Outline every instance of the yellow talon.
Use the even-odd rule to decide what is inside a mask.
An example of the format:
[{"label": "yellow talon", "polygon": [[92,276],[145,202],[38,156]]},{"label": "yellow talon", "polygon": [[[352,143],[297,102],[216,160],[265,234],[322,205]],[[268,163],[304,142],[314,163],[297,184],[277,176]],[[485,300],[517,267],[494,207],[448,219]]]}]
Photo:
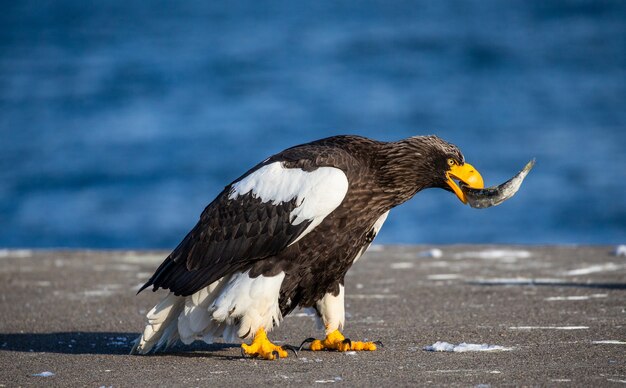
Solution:
[{"label": "yellow talon", "polygon": [[314,351],[327,350],[335,350],[343,352],[353,350],[373,351],[377,349],[375,342],[363,342],[346,340],[345,338],[339,330],[335,330],[327,335],[324,340],[315,340],[311,342],[310,350]]},{"label": "yellow talon", "polygon": [[287,352],[280,347],[270,342],[264,329],[260,328],[256,333],[252,342],[250,345],[244,344],[241,345],[242,351],[245,355],[256,357],[258,356],[268,360],[273,360],[277,358],[284,358],[288,356]]}]

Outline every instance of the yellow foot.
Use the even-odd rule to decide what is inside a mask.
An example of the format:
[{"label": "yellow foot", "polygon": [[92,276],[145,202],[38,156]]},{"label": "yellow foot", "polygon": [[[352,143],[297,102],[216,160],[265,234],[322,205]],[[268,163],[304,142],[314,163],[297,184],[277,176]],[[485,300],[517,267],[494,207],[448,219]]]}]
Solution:
[{"label": "yellow foot", "polygon": [[253,341],[250,345],[244,344],[241,345],[242,351],[242,356],[261,357],[268,360],[274,360],[274,359],[287,357],[287,351],[283,350],[280,346],[275,345],[268,340],[266,332],[262,328],[257,331],[254,337]]},{"label": "yellow foot", "polygon": [[327,350],[335,350],[343,352],[353,350],[359,350],[372,351],[377,349],[377,345],[383,345],[379,341],[373,342],[368,342],[352,341],[344,337],[339,330],[336,330],[328,334],[324,340],[319,340],[312,338],[305,339],[300,347],[301,348],[306,343],[311,342],[310,350],[314,351]]}]

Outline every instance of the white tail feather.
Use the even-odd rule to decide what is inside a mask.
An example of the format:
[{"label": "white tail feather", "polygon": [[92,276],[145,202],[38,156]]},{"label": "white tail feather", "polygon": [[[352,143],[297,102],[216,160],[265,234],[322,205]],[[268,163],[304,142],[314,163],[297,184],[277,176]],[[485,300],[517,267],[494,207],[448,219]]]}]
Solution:
[{"label": "white tail feather", "polygon": [[248,272],[234,274],[219,280],[190,296],[180,297],[171,293],[151,310],[147,315],[148,322],[141,337],[137,341],[130,354],[145,354],[153,350],[165,350],[179,340],[185,344],[190,344],[198,339],[211,344],[214,339],[221,336],[225,341],[233,342],[240,338],[252,338],[258,329],[263,328],[269,331],[281,321],[282,317],[279,306],[278,299],[282,282],[285,276],[284,272],[272,277],[259,276],[255,278],[250,278]]},{"label": "white tail feather", "polygon": [[[210,307],[213,319],[220,322],[224,322],[231,326],[238,326],[235,331],[237,337],[244,338],[251,338],[260,327],[270,330],[282,320],[278,300],[281,285],[285,275],[284,271],[274,276],[268,277],[261,275],[252,279],[246,271],[245,273],[233,275]],[[231,333],[232,327],[228,331],[229,336],[235,338],[235,333]]]},{"label": "white tail feather", "polygon": [[171,293],[152,309],[147,315],[148,322],[141,337],[131,351],[131,354],[145,354],[151,351],[156,343],[160,341],[170,325],[175,322],[175,318],[179,315],[184,303],[184,298],[176,296]]}]

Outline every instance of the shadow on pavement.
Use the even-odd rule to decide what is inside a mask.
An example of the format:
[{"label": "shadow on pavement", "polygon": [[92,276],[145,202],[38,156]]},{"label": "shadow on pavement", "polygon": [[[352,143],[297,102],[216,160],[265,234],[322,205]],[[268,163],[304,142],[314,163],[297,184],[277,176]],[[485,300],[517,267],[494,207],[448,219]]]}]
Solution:
[{"label": "shadow on pavement", "polygon": [[[128,355],[135,339],[139,337],[140,333],[114,332],[58,332],[54,333],[0,333],[0,351],[35,352],[71,354]],[[240,346],[236,344],[230,344],[220,343],[208,344],[197,342],[191,345],[185,346],[179,345],[172,348],[165,353],[159,353],[164,355],[182,352],[191,356],[195,353],[187,353],[195,351],[209,352]]]},{"label": "shadow on pavement", "polygon": [[598,289],[621,290],[626,290],[626,283],[586,283],[564,282],[547,282],[539,280],[535,281],[531,280],[521,280],[517,281],[514,279],[505,281],[497,280],[490,281],[490,280],[473,281],[467,282],[465,284],[485,286],[537,286],[550,287],[585,288]]}]

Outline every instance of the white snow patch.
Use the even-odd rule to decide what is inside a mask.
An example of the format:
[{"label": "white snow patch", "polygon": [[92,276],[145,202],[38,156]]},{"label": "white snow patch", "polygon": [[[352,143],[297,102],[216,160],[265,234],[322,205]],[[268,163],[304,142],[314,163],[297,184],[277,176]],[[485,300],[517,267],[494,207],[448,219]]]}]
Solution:
[{"label": "white snow patch", "polygon": [[550,297],[543,299],[546,301],[569,301],[588,300],[594,298],[605,298],[609,295],[607,294],[592,294],[592,295],[570,296],[560,296]]},{"label": "white snow patch", "polygon": [[83,296],[88,297],[108,297],[114,295],[115,293],[119,293],[119,289],[123,286],[119,284],[106,284],[104,285],[100,285],[98,289],[90,290],[84,290],[82,293]]},{"label": "white snow patch", "polygon": [[107,297],[113,295],[114,292],[110,290],[87,290],[83,292],[85,297]]},{"label": "white snow patch", "polygon": [[127,264],[123,264],[117,263],[119,264],[105,266],[106,270],[111,271],[109,270],[113,270],[125,272],[136,272],[139,270],[139,266],[135,265]]},{"label": "white snow patch", "polygon": [[32,250],[26,249],[0,249],[0,258],[5,258],[9,257],[18,258],[24,258],[32,256]]},{"label": "white snow patch", "polygon": [[441,341],[438,341],[432,345],[422,348],[427,351],[448,352],[459,352],[482,351],[509,351],[513,349],[497,345],[479,344],[475,344],[461,343],[456,345]]},{"label": "white snow patch", "polygon": [[398,294],[349,294],[351,295],[346,295],[346,298],[359,299],[387,299],[398,298]]},{"label": "white snow patch", "polygon": [[426,277],[430,280],[452,280],[457,279],[461,277],[459,274],[431,274],[433,275],[429,275]]},{"label": "white snow patch", "polygon": [[399,262],[395,263],[392,263],[390,266],[391,269],[409,269],[414,267],[414,264],[409,262]]},{"label": "white snow patch", "polygon": [[615,344],[626,345],[626,341],[614,340],[600,340],[598,341],[592,341],[593,344]]},{"label": "white snow patch", "polygon": [[615,250],[614,253],[615,256],[621,256],[626,257],[626,245],[618,245]]},{"label": "white snow patch", "polygon": [[531,252],[524,250],[498,249],[487,249],[489,250],[477,251],[463,252],[455,254],[454,258],[458,259],[473,258],[489,260],[513,260],[530,258],[532,256]]},{"label": "white snow patch", "polygon": [[345,355],[356,355],[356,351],[347,351],[349,352],[345,352]]},{"label": "white snow patch", "polygon": [[341,377],[337,376],[338,377],[334,377],[334,379],[320,380],[315,380],[315,383],[332,383],[339,382],[343,380]]},{"label": "white snow patch", "polygon": [[571,379],[551,379],[552,382],[571,382]]},{"label": "white snow patch", "polygon": [[422,257],[437,258],[441,258],[443,255],[442,249],[434,248],[432,249],[423,251],[418,254],[418,256]]},{"label": "white snow patch", "polygon": [[164,258],[168,254],[160,254],[144,253],[133,251],[128,251],[120,256],[119,259],[127,263],[140,264],[158,264],[162,262]]},{"label": "white snow patch", "polygon": [[574,276],[585,275],[599,272],[614,271],[623,267],[612,263],[606,263],[604,264],[592,265],[592,266],[566,271],[564,274],[568,276]]},{"label": "white snow patch", "polygon": [[17,284],[23,286],[30,287],[34,286],[41,287],[50,287],[52,284],[52,282],[45,280],[36,281],[18,280],[19,281],[15,281],[12,283]]},{"label": "white snow patch", "polygon": [[509,327],[509,329],[514,330],[533,330],[537,329],[542,330],[580,330],[589,329],[589,327],[587,326],[518,326],[516,327]]},{"label": "white snow patch", "polygon": [[40,377],[51,377],[55,375],[56,374],[50,371],[45,371],[40,373],[34,374],[31,376]]}]

